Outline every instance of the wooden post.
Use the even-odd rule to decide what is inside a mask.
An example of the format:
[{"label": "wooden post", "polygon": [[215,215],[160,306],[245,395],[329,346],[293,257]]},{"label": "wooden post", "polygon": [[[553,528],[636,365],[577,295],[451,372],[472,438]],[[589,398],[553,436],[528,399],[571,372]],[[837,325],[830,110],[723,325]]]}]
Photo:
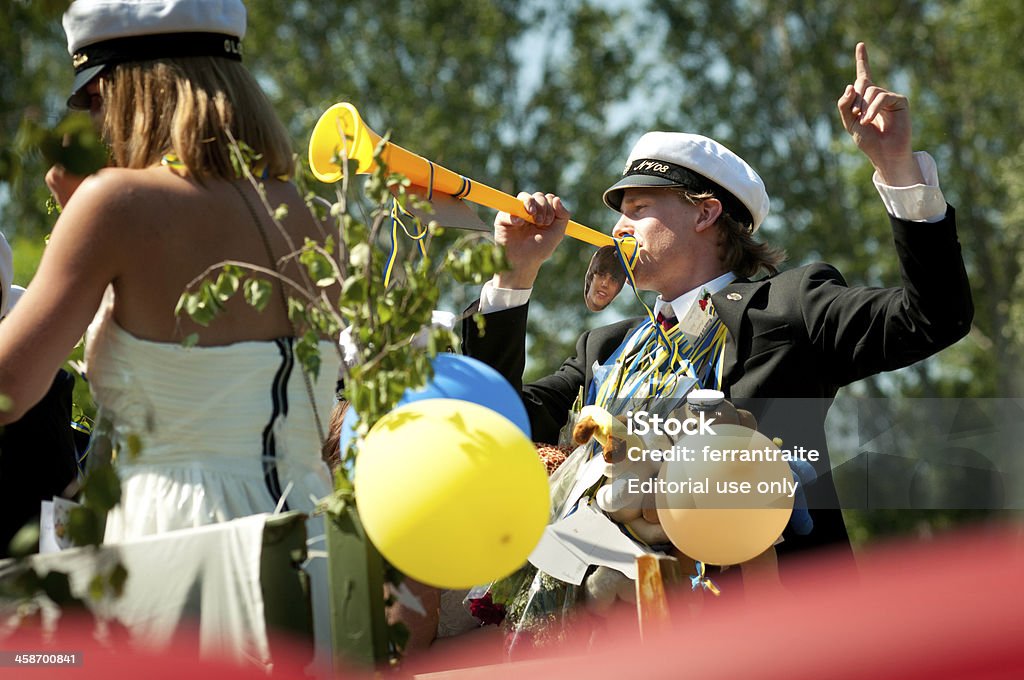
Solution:
[{"label": "wooden post", "polygon": [[387,628],[384,609],[383,563],[381,557],[366,535],[355,509],[350,506],[342,516],[326,515],[326,529],[333,647],[336,659],[350,666],[372,667],[387,661]]},{"label": "wooden post", "polygon": [[[270,516],[264,526],[260,573],[260,582],[264,605],[264,614],[269,631],[286,631],[296,639],[308,642],[308,650],[311,658],[314,651],[314,635],[309,584],[307,576],[300,567],[307,557],[305,515],[297,510]],[[278,637],[270,635],[271,658],[274,658]]]},{"label": "wooden post", "polygon": [[636,557],[638,576],[636,583],[638,620],[642,639],[658,631],[668,628],[671,624],[671,618],[666,591],[683,582],[683,576],[678,561],[673,557],[660,554],[646,554]]}]

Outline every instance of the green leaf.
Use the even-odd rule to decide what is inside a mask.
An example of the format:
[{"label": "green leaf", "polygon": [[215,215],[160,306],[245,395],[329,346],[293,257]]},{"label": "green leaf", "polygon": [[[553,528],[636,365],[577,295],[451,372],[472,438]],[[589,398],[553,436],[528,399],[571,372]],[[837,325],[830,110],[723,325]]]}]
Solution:
[{"label": "green leaf", "polygon": [[101,513],[105,513],[119,503],[121,496],[121,489],[120,480],[112,465],[104,464],[91,469],[83,487],[83,492],[87,506]]},{"label": "green leaf", "polygon": [[218,276],[214,285],[212,291],[219,303],[225,303],[239,290],[240,282],[238,275],[233,271],[224,271]]},{"label": "green leaf", "polygon": [[359,243],[350,249],[349,256],[349,262],[352,267],[362,270],[370,260],[371,254],[371,250],[369,244],[363,243]]},{"label": "green leaf", "polygon": [[67,532],[75,546],[99,545],[102,539],[99,520],[95,512],[90,508],[82,506],[76,506],[70,510],[68,515]]},{"label": "green leaf", "polygon": [[175,315],[178,316],[183,312],[188,313],[187,310],[192,296],[193,295],[187,292],[183,292],[180,296],[174,310]]},{"label": "green leaf", "polygon": [[332,516],[337,517],[341,516],[347,511],[350,506],[350,498],[333,494],[325,499],[323,503],[323,508],[325,512]]},{"label": "green leaf", "polygon": [[319,347],[319,339],[315,332],[309,331],[302,336],[295,345],[295,354],[306,374],[310,375],[314,379],[318,377],[321,363]]},{"label": "green leaf", "polygon": [[342,284],[341,303],[354,304],[362,302],[366,300],[368,292],[368,287],[366,279],[360,274],[355,274],[348,277]]},{"label": "green leaf", "polygon": [[108,581],[111,589],[115,597],[122,597],[128,577],[128,572],[122,563],[118,562],[111,570],[108,576]]},{"label": "green leaf", "polygon": [[90,599],[95,602],[102,600],[105,591],[104,580],[101,574],[95,573],[89,581],[88,590]]},{"label": "green leaf", "polygon": [[56,571],[51,571],[42,577],[42,589],[53,602],[60,606],[76,603],[77,599],[72,595],[69,578],[68,574]]},{"label": "green leaf", "polygon": [[11,540],[8,549],[9,552],[12,557],[23,557],[38,551],[39,537],[39,523],[36,521],[31,521],[21,527]]},{"label": "green leaf", "polygon": [[350,495],[355,491],[352,482],[346,474],[344,468],[338,467],[334,473],[334,490],[340,494],[348,494]]},{"label": "green leaf", "polygon": [[131,433],[126,438],[126,443],[130,457],[133,459],[137,458],[143,449],[142,441],[137,433]]},{"label": "green leaf", "polygon": [[107,147],[102,141],[93,124],[89,115],[82,112],[70,112],[51,130],[35,135],[35,139],[41,152],[49,163],[62,165],[69,173],[84,176],[94,173],[106,165],[108,161]]},{"label": "green leaf", "polygon": [[[334,267],[328,258],[317,249],[316,243],[307,238],[305,244],[299,257],[300,262],[305,266],[310,277],[317,282],[317,286],[324,287],[332,284],[336,276]],[[322,284],[320,282],[329,278],[332,281]]]},{"label": "green leaf", "polygon": [[306,308],[302,301],[289,297],[288,300],[288,315],[290,320],[294,323],[299,323],[305,316]]},{"label": "green leaf", "polygon": [[243,288],[243,292],[247,303],[257,310],[262,312],[266,307],[270,299],[272,288],[272,284],[267,280],[259,278],[251,278],[245,281]]}]

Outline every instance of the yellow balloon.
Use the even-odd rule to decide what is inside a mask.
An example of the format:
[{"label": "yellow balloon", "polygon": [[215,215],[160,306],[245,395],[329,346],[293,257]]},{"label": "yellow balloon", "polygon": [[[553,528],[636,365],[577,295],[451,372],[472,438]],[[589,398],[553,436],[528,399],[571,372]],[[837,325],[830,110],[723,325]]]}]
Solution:
[{"label": "yellow balloon", "polygon": [[769,548],[781,535],[791,516],[794,498],[793,476],[787,462],[780,460],[743,461],[743,451],[757,457],[757,450],[774,452],[779,449],[763,434],[738,425],[712,425],[716,435],[695,435],[682,438],[676,445],[687,448],[691,461],[675,460],[663,463],[659,476],[656,497],[659,520],[673,544],[692,559],[711,564],[726,565],[739,564],[757,556]]},{"label": "yellow balloon", "polygon": [[521,566],[536,545],[548,521],[550,502],[546,470],[533,445],[516,425],[488,407],[457,399],[430,399],[410,403],[391,412],[378,421],[360,445],[354,475],[358,509],[366,532],[381,554],[399,570],[417,580],[440,588],[466,588],[506,576]]}]

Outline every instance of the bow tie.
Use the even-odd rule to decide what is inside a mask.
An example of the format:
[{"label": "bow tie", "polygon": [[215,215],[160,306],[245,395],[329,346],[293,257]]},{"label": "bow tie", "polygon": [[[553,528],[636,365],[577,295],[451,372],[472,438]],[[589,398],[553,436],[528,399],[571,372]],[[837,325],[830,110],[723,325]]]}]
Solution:
[{"label": "bow tie", "polygon": [[659,311],[656,318],[657,323],[666,331],[677,325],[677,318],[674,316],[666,316]]}]

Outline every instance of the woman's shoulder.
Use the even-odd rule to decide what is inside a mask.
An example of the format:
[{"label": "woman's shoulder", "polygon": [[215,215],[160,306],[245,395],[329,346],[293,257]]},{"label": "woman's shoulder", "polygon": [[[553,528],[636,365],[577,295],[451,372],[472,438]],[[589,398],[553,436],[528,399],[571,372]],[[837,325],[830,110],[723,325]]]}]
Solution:
[{"label": "woman's shoulder", "polygon": [[167,176],[167,171],[160,172],[160,168],[131,169],[110,167],[102,169],[86,178],[77,189],[65,208],[65,212],[76,212],[101,209],[103,214],[109,215],[114,211],[123,211],[146,206],[155,192],[167,191],[171,187],[161,175]]},{"label": "woman's shoulder", "polygon": [[[199,182],[160,166],[141,169],[105,168],[84,180],[65,207],[60,222],[69,223],[66,231],[97,235],[108,233],[125,244],[131,241],[132,233],[147,239],[162,225],[174,224],[178,234],[182,233],[182,224],[223,226],[231,221],[230,216],[235,214],[248,215],[241,207],[237,193],[239,188],[252,196],[247,198],[258,210],[260,198],[241,180],[235,180],[240,186],[232,187],[233,179],[212,178]],[[302,200],[292,183],[272,181],[266,185],[267,198],[274,204],[286,203],[294,209],[289,212],[288,226],[303,233],[309,229],[301,221]]]},{"label": "woman's shoulder", "polygon": [[139,169],[104,168],[86,178],[80,185],[66,205],[62,216],[84,224],[93,224],[100,228],[105,224],[117,224],[122,229],[134,224],[142,225],[167,216],[167,210],[183,209],[191,202],[211,201],[210,184],[201,185],[160,166]]}]

